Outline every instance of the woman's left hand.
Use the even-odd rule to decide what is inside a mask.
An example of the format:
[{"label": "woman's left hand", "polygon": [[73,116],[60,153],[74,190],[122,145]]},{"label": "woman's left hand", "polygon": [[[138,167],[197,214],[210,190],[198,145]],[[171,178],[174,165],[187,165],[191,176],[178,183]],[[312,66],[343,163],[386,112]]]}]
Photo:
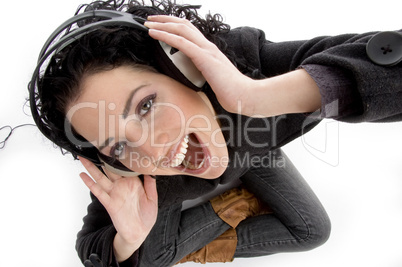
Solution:
[{"label": "woman's left hand", "polygon": [[117,261],[123,261],[130,257],[142,244],[156,222],[158,210],[158,198],[156,184],[156,180],[148,175],[144,175],[144,182],[142,182],[138,176],[124,177],[113,173],[104,168],[107,177],[89,160],[80,157],[80,160],[91,176],[84,172],[80,174],[81,179],[102,204],[108,213],[117,232],[113,244],[115,254]]},{"label": "woman's left hand", "polygon": [[247,103],[248,90],[251,86],[253,80],[239,72],[235,66],[230,61],[214,44],[207,40],[201,32],[189,21],[181,18],[170,16],[164,16],[150,16],[145,24],[149,29],[149,35],[153,38],[162,41],[186,54],[201,72],[215,93],[222,107],[228,111],[234,113],[247,113],[246,107],[250,107],[250,103]]}]

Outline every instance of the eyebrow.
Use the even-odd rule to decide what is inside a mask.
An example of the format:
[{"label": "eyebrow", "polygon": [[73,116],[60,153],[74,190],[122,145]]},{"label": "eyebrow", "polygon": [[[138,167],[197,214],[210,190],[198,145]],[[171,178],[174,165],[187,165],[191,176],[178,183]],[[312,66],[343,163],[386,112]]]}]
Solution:
[{"label": "eyebrow", "polygon": [[128,112],[131,110],[132,100],[136,92],[142,88],[149,85],[150,84],[145,84],[138,86],[138,87],[131,91],[128,97],[122,114],[124,119],[126,119],[128,115]]},{"label": "eyebrow", "polygon": [[[136,92],[141,89],[149,85],[150,84],[144,84],[139,86],[130,92],[130,94],[129,94],[124,107],[122,116],[125,120],[128,116],[128,114],[131,109],[132,104],[132,100]],[[106,147],[112,142],[114,138],[113,137],[109,137],[108,139],[99,146],[98,150],[101,151]]]}]

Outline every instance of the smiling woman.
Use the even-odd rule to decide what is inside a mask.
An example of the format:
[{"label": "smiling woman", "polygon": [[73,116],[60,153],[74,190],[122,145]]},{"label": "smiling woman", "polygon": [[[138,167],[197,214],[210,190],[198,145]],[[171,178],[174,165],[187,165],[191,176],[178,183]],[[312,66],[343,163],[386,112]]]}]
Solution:
[{"label": "smiling woman", "polygon": [[[78,156],[94,180],[84,173],[80,176],[94,195],[77,242],[78,254],[83,262],[93,261],[92,253],[96,253],[106,265],[170,266],[180,261],[222,262],[232,261],[234,257],[249,257],[267,255],[272,253],[308,250],[320,245],[328,238],[330,226],[329,219],[317,198],[283,153],[277,148],[295,138],[301,126],[307,131],[319,122],[304,123],[304,115],[291,115],[274,127],[278,134],[272,143],[266,142],[261,146],[259,141],[273,139],[265,118],[250,119],[239,114],[231,114],[222,108],[209,84],[213,79],[200,88],[188,82],[191,78],[178,72],[176,59],[171,59],[169,54],[183,53],[175,49],[167,50],[168,54],[158,54],[160,43],[153,40],[160,22],[183,28],[181,32],[200,45],[204,43],[218,59],[220,65],[229,70],[225,72],[244,84],[253,81],[238,70],[235,65],[246,74],[260,79],[265,76],[250,63],[237,60],[235,55],[247,47],[227,47],[231,38],[243,38],[244,33],[259,36],[262,32],[249,28],[245,32],[229,31],[229,27],[221,22],[219,16],[199,17],[194,6],[180,6],[167,1],[152,2],[150,7],[131,0],[127,12],[104,10],[125,8],[123,3],[116,5],[105,2],[96,2],[86,7],[87,12],[79,14],[57,30],[42,50],[37,70],[44,68],[43,74],[35,72],[30,86],[32,111],[37,124],[44,134],[58,145]],[[255,196],[244,189],[234,189],[211,201],[182,212],[182,201],[204,195],[223,183],[240,180]],[[287,162],[278,168],[254,167],[254,157],[262,158],[268,155]],[[99,167],[99,159],[108,158],[107,164],[133,173],[122,176]],[[210,244],[221,256],[197,251]],[[152,21],[144,24],[153,29],[146,32],[137,22],[142,20],[137,15]],[[48,46],[64,26],[68,29],[57,43]],[[240,157],[247,159],[247,155],[252,155],[253,160],[237,164],[233,159]],[[214,243],[222,235],[232,237],[218,246]],[[311,79],[304,79],[306,88],[315,85]],[[218,45],[232,58],[232,62],[219,50]],[[230,138],[243,140],[234,144],[227,143]],[[247,127],[248,137],[242,136],[243,125]],[[263,207],[267,204],[273,207],[267,213]],[[200,61],[193,59],[195,65],[204,65]],[[77,21],[77,28],[69,27]],[[185,60],[189,69],[191,61]],[[238,88],[248,88],[240,83]],[[156,17],[151,15],[175,15]],[[49,62],[46,67],[40,65]]]},{"label": "smiling woman", "polygon": [[[377,102],[363,95],[381,86],[397,91],[400,84],[400,65],[385,69],[369,60],[365,52],[372,33],[322,37],[307,41],[273,43],[266,40],[263,31],[248,27],[232,29],[221,21],[220,16],[209,15],[204,19],[197,15],[197,6],[182,6],[166,1],[150,1],[149,6],[139,1],[118,2],[96,0],[63,25],[66,29],[59,41],[48,41],[44,49],[30,86],[32,110],[39,129],[57,145],[79,157],[93,179],[83,172],[80,176],[92,193],[92,201],[77,240],[77,248],[80,259],[87,264],[99,260],[106,266],[170,266],[180,261],[230,261],[234,258],[263,256],[277,253],[310,250],[326,242],[330,231],[330,221],[319,200],[280,148],[317,125],[319,121],[313,111],[321,107],[321,115],[342,120],[396,120],[401,113],[397,94]],[[169,54],[187,55],[204,76],[207,83],[198,86],[182,73]],[[183,212],[182,202],[211,192],[219,185],[239,181],[244,185]],[[388,111],[379,114],[375,111],[385,101],[395,101]],[[132,173],[128,175],[120,175],[107,169],[108,165]],[[160,52],[167,44],[172,46],[166,55]],[[339,109],[334,109],[333,99],[339,100]],[[205,251],[222,252],[220,257]]]}]

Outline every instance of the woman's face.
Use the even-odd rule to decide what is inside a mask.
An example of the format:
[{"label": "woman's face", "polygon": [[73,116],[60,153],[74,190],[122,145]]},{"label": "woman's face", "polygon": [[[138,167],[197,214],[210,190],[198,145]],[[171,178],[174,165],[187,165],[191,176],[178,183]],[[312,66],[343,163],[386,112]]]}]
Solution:
[{"label": "woman's face", "polygon": [[204,94],[196,92],[168,77],[160,74],[127,66],[123,66],[110,70],[86,76],[81,83],[81,94],[77,100],[69,106],[67,117],[77,132],[98,148],[101,153],[119,160],[130,169],[143,174],[162,175],[171,175],[184,174],[209,179],[219,177],[227,167],[228,155],[226,144],[210,102]]}]

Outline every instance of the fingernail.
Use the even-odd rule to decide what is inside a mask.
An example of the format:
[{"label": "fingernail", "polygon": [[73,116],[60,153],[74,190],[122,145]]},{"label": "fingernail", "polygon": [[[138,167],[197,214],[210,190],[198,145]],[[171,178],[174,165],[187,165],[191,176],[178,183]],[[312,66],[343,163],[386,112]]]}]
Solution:
[{"label": "fingernail", "polygon": [[151,26],[151,22],[147,21],[144,23],[144,25],[146,28],[150,28]]}]

